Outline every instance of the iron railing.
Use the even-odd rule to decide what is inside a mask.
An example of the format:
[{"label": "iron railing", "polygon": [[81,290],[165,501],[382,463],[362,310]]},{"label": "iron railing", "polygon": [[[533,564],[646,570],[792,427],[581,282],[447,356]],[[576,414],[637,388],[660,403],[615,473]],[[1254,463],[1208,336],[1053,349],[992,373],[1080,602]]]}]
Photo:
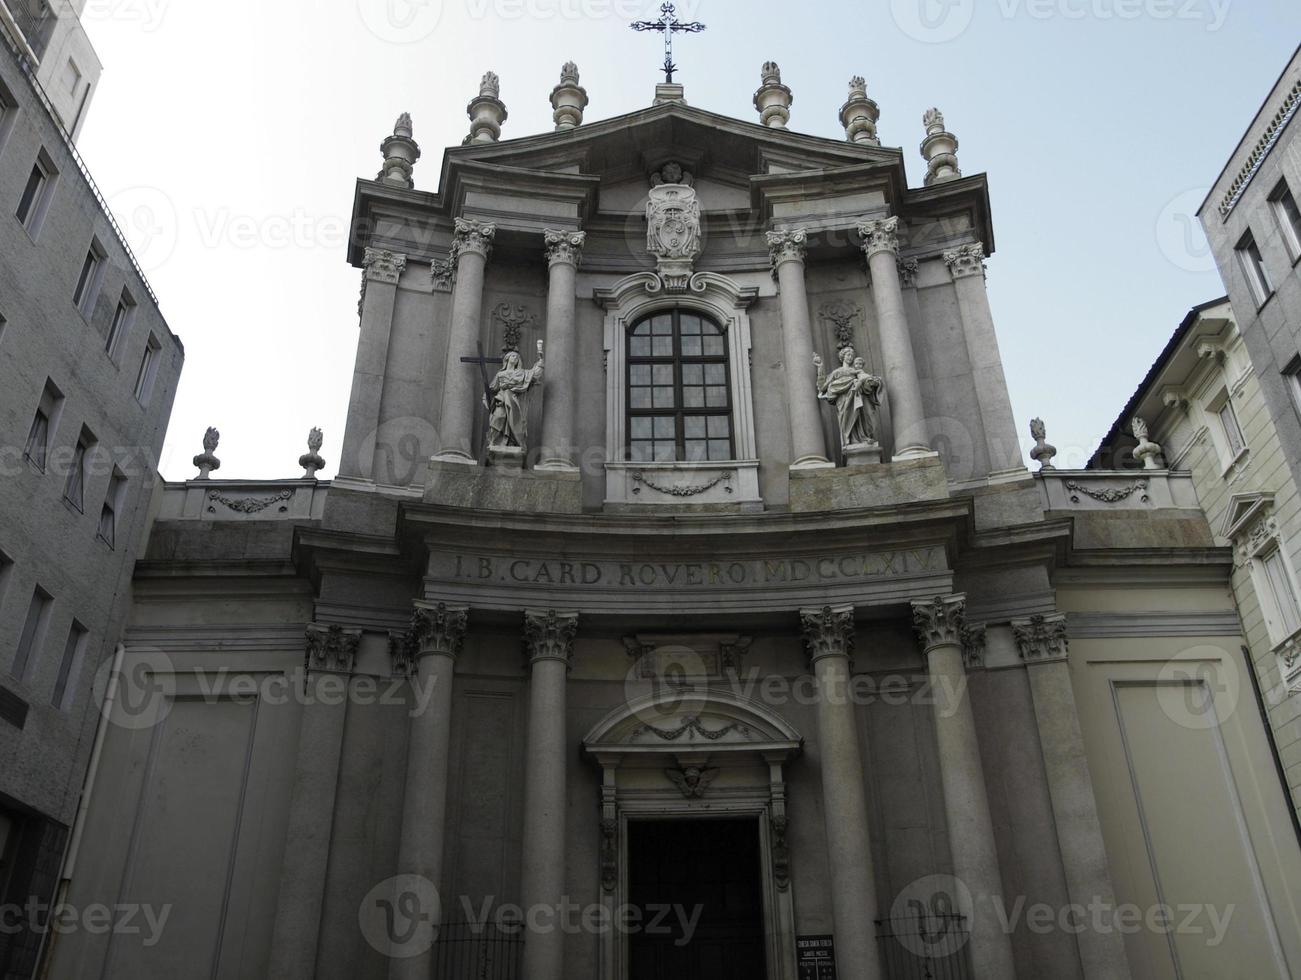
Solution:
[{"label": "iron railing", "polygon": [[970,935],[965,917],[957,914],[938,914],[922,912],[915,915],[902,916],[876,920],[877,940],[888,980],[971,980],[972,975],[969,964],[967,946]]},{"label": "iron railing", "polygon": [[[11,54],[29,85],[56,127],[66,148],[99,206],[104,217],[116,235],[129,261],[155,306],[160,307],[158,298],[127,239],[78,150],[71,135],[63,124],[49,97],[36,76],[38,65],[33,63],[27,52],[23,50],[18,40],[0,25],[0,37],[4,42],[3,47]],[[8,5],[12,14],[14,6]]]},{"label": "iron railing", "polygon": [[521,980],[520,963],[524,939],[522,927],[507,933],[491,923],[473,923],[461,922],[442,924],[435,944],[433,977],[437,980]]}]

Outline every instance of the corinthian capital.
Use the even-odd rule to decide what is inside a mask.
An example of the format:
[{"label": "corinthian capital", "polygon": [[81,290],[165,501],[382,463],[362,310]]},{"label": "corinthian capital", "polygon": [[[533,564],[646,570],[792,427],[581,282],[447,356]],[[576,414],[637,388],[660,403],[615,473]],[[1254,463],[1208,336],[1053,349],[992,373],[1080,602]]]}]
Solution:
[{"label": "corinthian capital", "polygon": [[490,255],[496,231],[496,224],[484,223],[473,219],[457,218],[455,222],[455,234],[452,249],[454,259],[465,253],[481,254],[485,259]]},{"label": "corinthian capital", "polygon": [[852,606],[826,607],[819,609],[804,609],[800,611],[801,627],[811,663],[825,657],[836,656],[852,656],[854,641],[854,611]]},{"label": "corinthian capital", "polygon": [[573,643],[578,628],[578,613],[559,613],[554,610],[526,612],[524,626],[526,648],[531,664],[543,660],[560,660],[568,665],[572,663]]},{"label": "corinthian capital", "polygon": [[952,275],[956,279],[979,275],[984,276],[985,272],[984,260],[986,256],[984,250],[983,244],[979,242],[962,246],[957,249],[944,252],[943,259],[948,266]]},{"label": "corinthian capital", "polygon": [[1028,663],[1044,663],[1065,660],[1069,653],[1066,617],[1059,614],[1051,616],[1037,615],[1025,620],[1016,620],[1011,623],[1016,643],[1022,659]]},{"label": "corinthian capital", "polygon": [[397,283],[407,263],[407,255],[393,251],[368,247],[365,251],[363,262],[365,280],[393,284]]},{"label": "corinthian capital", "polygon": [[766,238],[774,271],[782,264],[788,261],[804,261],[807,253],[808,233],[803,229],[781,229],[767,233]]},{"label": "corinthian capital", "polygon": [[920,600],[912,602],[914,627],[926,651],[941,646],[961,646],[963,637],[966,595],[940,596],[930,600]]},{"label": "corinthian capital", "polygon": [[581,251],[585,243],[586,233],[579,231],[567,231],[545,230],[544,235],[544,246],[549,265],[554,265],[562,263],[577,266],[581,260]]},{"label": "corinthian capital", "polygon": [[897,255],[899,248],[898,229],[900,220],[896,217],[865,221],[859,225],[858,231],[863,240],[862,246],[868,261],[877,253],[885,251]]},{"label": "corinthian capital", "polygon": [[468,614],[468,607],[450,607],[443,603],[432,605],[422,605],[415,610],[409,635],[413,652],[418,656],[437,654],[454,656],[459,653],[466,633]]},{"label": "corinthian capital", "polygon": [[336,624],[327,625],[311,624],[306,629],[306,656],[308,669],[315,669],[348,673],[352,672],[361,637],[361,630],[346,629]]}]

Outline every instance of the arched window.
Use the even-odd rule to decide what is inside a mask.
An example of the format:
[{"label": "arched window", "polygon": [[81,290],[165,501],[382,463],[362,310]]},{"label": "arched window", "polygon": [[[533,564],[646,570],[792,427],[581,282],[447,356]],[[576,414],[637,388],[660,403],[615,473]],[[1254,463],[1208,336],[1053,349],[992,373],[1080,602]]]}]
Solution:
[{"label": "arched window", "polygon": [[677,310],[653,313],[629,327],[627,369],[627,423],[629,459],[634,462],[721,461],[734,459],[732,412],[727,335],[713,320],[693,312]]}]

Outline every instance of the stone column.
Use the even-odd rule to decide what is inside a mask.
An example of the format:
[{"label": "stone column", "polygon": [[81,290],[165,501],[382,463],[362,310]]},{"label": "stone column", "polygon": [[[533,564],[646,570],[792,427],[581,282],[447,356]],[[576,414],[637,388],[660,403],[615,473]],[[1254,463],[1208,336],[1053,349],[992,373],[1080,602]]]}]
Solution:
[{"label": "stone column", "polygon": [[871,276],[871,290],[876,310],[886,386],[893,427],[894,460],[920,458],[932,455],[914,353],[899,280],[898,255],[898,217],[867,221],[859,227]]},{"label": "stone column", "polygon": [[473,452],[473,424],[476,406],[482,398],[482,381],[477,367],[461,363],[460,357],[475,355],[480,337],[486,262],[491,252],[496,226],[458,217],[455,223],[455,238],[452,250],[455,278],[443,392],[442,411],[439,425],[440,447],[435,460],[475,465],[477,461]]},{"label": "stone column", "polygon": [[[1070,903],[1085,907],[1095,903],[1115,908],[1115,897],[1068,666],[1068,646],[1065,615],[1054,615],[1011,622],[1020,655],[1026,664]],[[1124,980],[1130,977],[1123,936],[1115,930],[1085,930],[1077,936],[1084,976]]]},{"label": "stone column", "polygon": [[780,293],[787,390],[787,401],[791,431],[791,469],[829,468],[834,465],[827,456],[813,364],[812,332],[805,278],[805,260],[807,248],[807,233],[803,230],[782,230],[768,233],[767,240]]},{"label": "stone column", "polygon": [[270,975],[290,980],[311,980],[316,974],[318,946],[347,705],[346,694],[362,632],[312,624],[307,630],[307,676],[303,679],[306,697],[297,746],[297,757],[271,950]]},{"label": "stone column", "polygon": [[[444,841],[453,680],[456,660],[466,633],[468,608],[419,603],[407,639],[408,650],[415,659],[414,683],[430,693],[425,707],[410,718],[406,781],[397,873],[422,876],[437,889],[442,888],[441,873]],[[390,980],[428,980],[433,964],[433,950],[424,955],[390,960]]]},{"label": "stone column", "polygon": [[[375,471],[380,451],[376,437],[380,421],[380,403],[383,392],[398,282],[407,263],[407,255],[381,249],[367,248],[364,255],[362,293],[359,304],[360,333],[342,452],[338,475],[383,481],[383,474]],[[376,442],[375,450],[363,458],[361,451],[369,439]]]},{"label": "stone column", "polygon": [[577,357],[575,279],[586,235],[582,232],[546,230],[544,239],[549,269],[546,334],[546,377],[541,449],[542,455],[536,468],[540,470],[576,471],[573,461],[573,433],[575,420],[576,368]]},{"label": "stone column", "polygon": [[983,244],[976,243],[943,253],[943,257],[953,276],[980,413],[980,421],[990,463],[991,475],[1018,473],[1026,469],[1022,454],[986,288]]},{"label": "stone column", "polygon": [[962,651],[962,630],[966,596],[954,595],[913,603],[914,623],[925,650],[932,690],[935,724],[948,830],[955,877],[971,892],[970,928],[973,975],[984,980],[1013,980],[1015,973],[1011,942],[1000,917],[1003,888]]},{"label": "stone column", "polygon": [[557,910],[565,895],[566,777],[569,748],[566,738],[566,687],[579,615],[552,611],[526,611],[524,627],[531,674],[525,788],[521,901],[529,919],[536,915],[543,930],[529,929],[526,934],[521,975],[532,980],[563,980],[565,935],[557,919]]},{"label": "stone column", "polygon": [[817,710],[818,750],[833,911],[837,973],[840,980],[875,980],[884,976],[878,957],[873,924],[878,911],[860,747],[854,707],[849,697],[854,624],[853,606],[800,610],[803,634],[817,682],[818,697]]}]

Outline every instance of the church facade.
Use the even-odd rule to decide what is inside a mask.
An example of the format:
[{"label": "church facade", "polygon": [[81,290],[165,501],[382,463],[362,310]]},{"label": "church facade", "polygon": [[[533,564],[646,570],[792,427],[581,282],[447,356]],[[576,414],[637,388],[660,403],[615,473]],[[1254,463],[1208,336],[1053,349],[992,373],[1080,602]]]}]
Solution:
[{"label": "church facade", "polygon": [[648,109],[589,123],[577,70],[567,65],[552,95],[556,132],[503,141],[500,83],[490,74],[469,106],[470,137],[444,154],[436,193],[415,186],[420,151],[406,116],[384,142],[381,176],[357,182],[351,262],[363,275],[357,362],[337,478],[320,483],[317,440],[297,481],[198,480],[168,486],[133,588],[133,607],[68,900],[139,905],[167,924],[155,934],[70,932],[53,940],[51,976],[682,978],[1076,977],[1290,976],[1301,970],[1301,854],[1245,676],[1229,549],[1217,546],[1188,477],[1146,451],[1144,470],[1061,472],[1038,424],[1034,474],[1024,466],[984,282],[995,238],[985,177],[963,175],[941,113],[925,113],[925,181],[910,183],[902,151],[879,144],[878,108],[856,78],[841,113],[843,141],[788,131],[791,92],[770,63],[755,98],[759,124],[727,118],[686,103],[681,86],[661,85]]}]

